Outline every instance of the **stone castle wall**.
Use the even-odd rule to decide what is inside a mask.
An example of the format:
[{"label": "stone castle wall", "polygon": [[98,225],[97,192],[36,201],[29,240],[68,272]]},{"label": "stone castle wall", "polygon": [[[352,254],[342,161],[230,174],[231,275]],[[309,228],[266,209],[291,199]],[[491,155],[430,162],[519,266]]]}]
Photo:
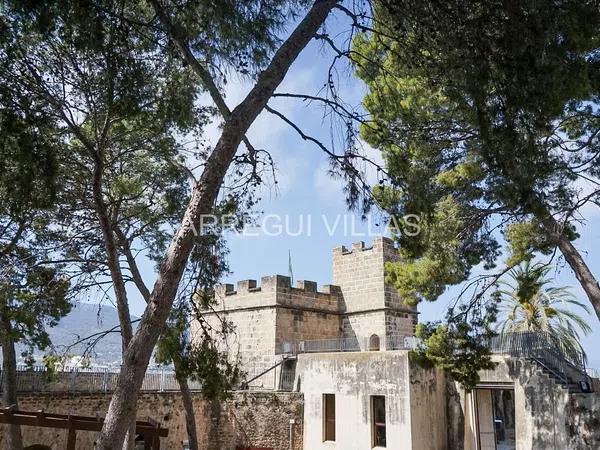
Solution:
[{"label": "stone castle wall", "polygon": [[392,286],[385,282],[385,263],[398,260],[398,253],[391,240],[386,238],[379,238],[374,240],[372,247],[366,247],[364,242],[354,243],[350,251],[343,246],[336,247],[333,251],[333,283],[339,286],[343,294],[343,304],[341,308],[345,313],[342,325],[344,337],[358,337],[361,342],[372,334],[376,334],[382,338],[395,334],[412,335],[417,321],[417,314],[416,307],[404,304],[397,292]]},{"label": "stone castle wall", "polygon": [[276,305],[283,305],[315,309],[333,312],[339,312],[339,307],[341,292],[337,286],[328,285],[322,286],[322,290],[318,291],[316,282],[299,280],[294,288],[292,287],[290,278],[282,275],[262,276],[260,286],[256,280],[244,280],[237,282],[235,290],[233,284],[220,285],[216,291],[214,311],[235,310],[262,307],[272,307]]},{"label": "stone castle wall", "polygon": [[[245,280],[238,282],[235,291],[232,285],[222,285],[217,289],[214,310],[204,313],[205,318],[212,328],[219,330],[223,319],[231,322],[235,328],[222,346],[227,349],[232,359],[238,358],[249,380],[274,366],[282,358],[276,355],[282,353],[284,344],[304,340],[337,338],[340,334],[339,300],[341,295],[339,288],[332,286],[323,286],[319,292],[316,283],[309,281],[298,281],[296,287],[291,287],[289,277],[279,275],[262,277],[260,286],[253,280]],[[277,388],[278,370],[273,370],[249,384],[254,387]]]},{"label": "stone castle wall", "polygon": [[402,335],[407,336],[411,336],[414,334],[417,323],[417,316],[418,315],[399,311],[389,310],[385,312],[385,332],[387,336]]},{"label": "stone castle wall", "polygon": [[[367,349],[370,336],[377,335],[383,344],[389,336],[412,335],[417,321],[416,308],[404,304],[393,287],[385,282],[385,262],[397,260],[398,254],[391,240],[386,238],[377,238],[369,249],[361,242],[353,244],[351,252],[342,246],[333,249],[333,285],[325,285],[319,290],[316,283],[311,281],[299,281],[293,288],[289,277],[278,275],[262,277],[260,285],[254,280],[239,281],[236,286],[229,284],[219,286],[216,290],[216,305],[203,315],[212,327],[219,330],[221,320],[225,319],[233,323],[235,330],[228,340],[226,347],[233,359],[238,358],[249,380],[272,367],[281,360],[281,354],[286,352],[299,341],[345,338],[356,339],[362,349]],[[277,370],[272,370],[250,385],[269,388],[277,387]]]},{"label": "stone castle wall", "polygon": [[[296,423],[293,432],[293,450],[302,450],[302,431],[303,401],[302,394],[294,393],[279,393],[241,391],[232,393],[232,398],[222,403],[216,403],[205,400],[198,394],[194,394],[194,403],[200,450],[234,450],[250,447],[289,450],[289,420],[294,419]],[[142,393],[138,402],[138,418],[145,420],[150,417],[169,429],[169,436],[161,441],[161,449],[177,450],[181,449],[181,441],[187,439],[182,401],[179,393]],[[20,409],[30,411],[44,410],[50,413],[85,415],[105,414],[110,400],[110,395],[98,394],[33,394],[20,396],[19,401]],[[54,450],[62,450],[66,447],[67,431],[58,429],[31,427],[21,427],[25,445],[41,444],[49,446]],[[77,450],[89,450],[94,448],[94,442],[97,437],[97,432],[77,431]],[[3,444],[4,429],[0,427],[0,448],[5,448]]]},{"label": "stone castle wall", "polygon": [[[231,361],[239,361],[241,367],[246,373],[246,379],[248,380],[258,375],[273,366],[278,360],[276,353],[276,338],[275,334],[277,314],[275,308],[258,308],[260,309],[239,310],[206,316],[206,320],[212,327],[219,329],[222,319],[234,324],[235,330],[228,334],[224,342],[222,336],[217,336],[217,341],[222,349],[227,351]],[[276,384],[274,372],[271,371],[251,386],[270,388],[274,388]]]},{"label": "stone castle wall", "polygon": [[381,345],[383,345],[383,341],[385,334],[385,311],[380,310],[378,311],[366,312],[349,314],[344,316],[342,322],[342,330],[344,338],[357,339],[359,345],[362,350],[368,350],[368,338],[375,333],[381,340]]},{"label": "stone castle wall", "polygon": [[312,340],[335,339],[340,336],[340,316],[336,314],[297,309],[278,308],[276,328],[277,332],[277,343],[279,349],[284,349],[284,343],[292,343],[304,340]]}]

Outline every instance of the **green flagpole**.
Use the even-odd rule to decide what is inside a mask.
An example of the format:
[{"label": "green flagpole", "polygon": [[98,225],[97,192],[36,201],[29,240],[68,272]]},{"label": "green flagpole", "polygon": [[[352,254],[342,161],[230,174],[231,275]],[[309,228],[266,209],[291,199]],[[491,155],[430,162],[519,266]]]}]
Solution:
[{"label": "green flagpole", "polygon": [[289,250],[288,253],[288,274],[290,281],[290,287],[293,287],[293,272],[292,265],[291,250]]}]

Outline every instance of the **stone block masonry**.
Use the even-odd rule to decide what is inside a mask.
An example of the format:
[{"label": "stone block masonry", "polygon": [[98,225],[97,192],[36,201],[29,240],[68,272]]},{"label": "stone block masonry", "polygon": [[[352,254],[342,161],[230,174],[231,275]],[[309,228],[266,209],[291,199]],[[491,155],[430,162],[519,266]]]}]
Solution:
[{"label": "stone block masonry", "polygon": [[342,293],[342,304],[340,308],[343,313],[342,328],[344,337],[354,338],[358,337],[360,342],[364,342],[370,335],[375,334],[381,338],[397,335],[412,335],[417,322],[417,312],[416,307],[405,304],[396,291],[385,279],[385,263],[398,261],[398,251],[394,246],[393,241],[387,238],[379,238],[374,240],[372,247],[366,247],[364,242],[353,243],[350,251],[343,246],[336,247],[333,251],[333,283],[339,286]]},{"label": "stone block masonry", "polygon": [[[232,393],[232,398],[222,403],[206,401],[200,394],[194,394],[194,403],[200,450],[235,450],[248,447],[269,448],[276,450],[289,450],[289,419],[295,419],[292,446],[293,450],[302,450],[303,396],[298,393],[285,393],[240,391]],[[169,435],[161,444],[161,449],[178,450],[182,448],[181,442],[187,439],[182,401],[179,393],[141,393],[138,403],[138,418],[145,421],[149,416],[169,429]],[[20,409],[34,411],[42,409],[48,412],[67,414],[86,415],[104,414],[108,407],[110,395],[96,394],[92,395],[74,394],[32,394],[19,397]],[[68,431],[48,428],[22,427],[25,446],[37,444],[43,444],[55,450],[64,450]],[[92,450],[98,433],[80,431],[77,434],[77,450]],[[0,427],[0,448],[4,449],[4,430]]]},{"label": "stone block masonry", "polygon": [[[316,283],[309,281],[298,281],[296,287],[292,287],[289,278],[281,275],[262,277],[260,286],[253,280],[245,280],[238,282],[235,291],[232,285],[222,285],[216,291],[216,305],[212,311],[206,311],[203,315],[212,328],[219,329],[222,319],[234,324],[235,330],[224,345],[233,360],[238,359],[249,380],[273,366],[282,358],[278,356],[285,343],[309,339],[326,339],[340,337],[340,319],[339,310],[341,291],[335,286],[325,286],[319,291]],[[249,385],[256,387],[277,388],[277,373],[274,369]]]},{"label": "stone block masonry", "polygon": [[347,313],[387,307],[402,310],[408,313],[416,313],[416,308],[405,304],[392,286],[385,282],[385,263],[398,261],[398,250],[393,246],[393,241],[387,238],[379,238],[374,240],[372,247],[366,247],[364,242],[354,243],[350,251],[343,246],[336,247],[333,251],[333,283],[339,286],[343,294],[343,311]]},{"label": "stone block masonry", "polygon": [[255,280],[241,280],[235,285],[227,284],[217,287],[215,294],[215,308],[203,314],[210,326],[219,329],[221,320],[225,319],[234,325],[235,331],[225,345],[232,359],[239,361],[249,380],[266,371],[265,375],[251,382],[251,386],[266,388],[278,388],[277,370],[267,371],[281,360],[280,355],[300,341],[325,340],[343,338],[354,340],[365,350],[371,337],[386,344],[390,336],[412,336],[418,319],[416,307],[406,305],[393,287],[385,282],[385,263],[398,260],[398,253],[391,239],[379,238],[374,240],[372,247],[366,247],[363,242],[354,243],[350,251],[342,246],[333,249],[333,285],[324,285],[320,291],[314,281],[299,281],[294,288],[289,277],[278,275],[262,277],[260,284]]}]

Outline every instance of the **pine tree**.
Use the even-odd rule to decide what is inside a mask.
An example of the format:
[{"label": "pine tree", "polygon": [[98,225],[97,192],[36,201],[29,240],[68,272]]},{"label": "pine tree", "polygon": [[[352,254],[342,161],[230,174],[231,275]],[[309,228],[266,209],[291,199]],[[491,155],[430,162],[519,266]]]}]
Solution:
[{"label": "pine tree", "polygon": [[[598,95],[600,91],[600,62],[598,49],[600,16],[596,1],[540,2],[461,1],[437,2],[400,1],[377,3],[374,29],[357,37],[354,44],[356,71],[370,89],[363,102],[374,120],[362,126],[362,135],[369,144],[383,151],[392,184],[375,190],[379,203],[393,215],[416,214],[421,217],[421,232],[417,237],[403,234],[402,220],[397,220],[402,262],[388,265],[389,278],[404,297],[414,302],[437,299],[448,285],[458,284],[469,278],[472,268],[480,264],[489,270],[501,262],[500,235],[509,245],[508,268],[532,257],[534,253],[548,254],[558,248],[580,282],[600,318],[600,286],[572,242],[577,238],[576,219],[582,206],[600,202],[598,176],[600,172]],[[582,183],[592,187],[586,193],[581,190]]]}]

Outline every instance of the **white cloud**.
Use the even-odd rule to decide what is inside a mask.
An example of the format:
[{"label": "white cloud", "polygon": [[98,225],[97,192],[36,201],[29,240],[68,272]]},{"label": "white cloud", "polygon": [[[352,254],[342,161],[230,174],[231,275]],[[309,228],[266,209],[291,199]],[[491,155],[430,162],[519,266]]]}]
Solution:
[{"label": "white cloud", "polygon": [[329,165],[326,161],[318,166],[318,167],[314,174],[314,178],[313,180],[315,189],[318,194],[320,200],[324,202],[342,204],[344,200],[343,185],[343,180],[340,179],[333,176],[329,173]]},{"label": "white cloud", "polygon": [[381,175],[378,170],[378,168],[384,168],[384,162],[383,157],[381,151],[372,147],[361,139],[359,139],[359,148],[361,148],[363,155],[371,162],[365,162],[363,169],[364,170],[367,182],[372,186],[378,183]]},{"label": "white cloud", "polygon": [[[575,186],[578,191],[575,201],[578,200],[583,199],[599,189],[600,180],[588,180],[580,178],[576,181]],[[588,220],[594,218],[600,217],[600,207],[592,202],[589,202],[579,209],[579,213],[584,219]]]}]

